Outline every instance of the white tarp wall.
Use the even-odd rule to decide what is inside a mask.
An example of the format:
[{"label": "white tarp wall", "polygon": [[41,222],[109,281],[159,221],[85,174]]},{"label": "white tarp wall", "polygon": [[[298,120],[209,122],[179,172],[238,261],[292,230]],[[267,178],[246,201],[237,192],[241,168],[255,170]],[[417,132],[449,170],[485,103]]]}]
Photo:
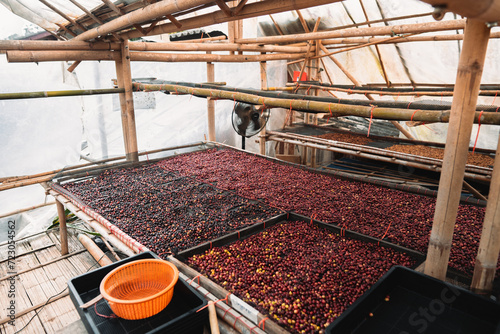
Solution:
[{"label": "white tarp wall", "polygon": [[[69,97],[0,101],[0,139],[4,145],[0,149],[1,158],[0,177],[32,174],[61,168],[79,163],[82,144],[86,155],[96,160],[125,154],[119,100],[117,95],[98,95],[79,97]],[[208,136],[206,99],[183,95],[169,95],[159,92],[144,93],[138,92],[134,94],[138,146],[140,152],[205,140]],[[64,62],[56,62],[36,64],[8,64],[4,56],[0,57],[0,92],[12,92],[104,88],[111,88],[116,74],[114,62],[82,62],[72,74],[66,71],[68,64]],[[134,62],[132,66],[132,78],[153,77],[166,80],[198,83],[207,81],[206,63],[156,63]],[[225,81],[228,86],[260,89],[260,64],[215,63],[215,81]],[[44,202],[45,195],[41,186],[37,185],[0,192],[0,214]],[[217,141],[240,147],[242,138],[235,133],[230,122],[234,101],[215,101],[216,129]],[[18,215],[18,228],[33,222],[28,229],[17,236],[37,232],[47,226],[55,214],[54,206],[37,210],[41,214],[31,215]],[[268,86],[283,86],[286,81],[286,63],[280,61],[268,62]],[[278,128],[283,122],[284,112],[274,109],[268,128]],[[247,20],[244,26],[245,37],[255,37],[257,33],[257,20]],[[259,152],[254,137],[247,140],[247,150]],[[226,24],[207,28],[206,31],[217,30],[226,31]]]}]

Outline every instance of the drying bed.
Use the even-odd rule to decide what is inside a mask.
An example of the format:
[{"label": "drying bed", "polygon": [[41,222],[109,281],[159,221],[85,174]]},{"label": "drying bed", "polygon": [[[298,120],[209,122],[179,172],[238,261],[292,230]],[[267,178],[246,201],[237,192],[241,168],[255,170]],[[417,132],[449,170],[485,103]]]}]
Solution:
[{"label": "drying bed", "polygon": [[131,237],[162,257],[196,245],[280,214],[280,210],[254,200],[247,199],[225,190],[218,189],[211,185],[203,183],[192,177],[182,176],[175,172],[167,171],[157,164],[147,164],[140,167],[108,170],[91,179],[63,184],[62,187],[78,198],[82,204],[91,208]]},{"label": "drying bed", "polygon": [[[426,252],[434,214],[435,198],[427,197],[369,184],[341,179],[261,157],[231,149],[214,149],[178,156],[157,163],[168,171],[176,171],[183,175],[195,176],[201,182],[216,184],[218,188],[231,190],[245,197],[259,200],[286,211],[292,211],[349,229],[361,233],[388,241],[424,253]],[[450,259],[450,266],[467,274],[472,275],[484,218],[485,208],[469,205],[460,205],[458,212]]]},{"label": "drying bed", "polygon": [[312,222],[300,220],[281,222],[247,238],[225,246],[217,247],[207,250],[198,255],[193,255],[187,259],[188,263],[229,291],[233,293],[293,333],[311,333],[324,332],[326,327],[394,265],[414,266],[417,261],[411,256],[390,248],[346,237],[328,230]]}]

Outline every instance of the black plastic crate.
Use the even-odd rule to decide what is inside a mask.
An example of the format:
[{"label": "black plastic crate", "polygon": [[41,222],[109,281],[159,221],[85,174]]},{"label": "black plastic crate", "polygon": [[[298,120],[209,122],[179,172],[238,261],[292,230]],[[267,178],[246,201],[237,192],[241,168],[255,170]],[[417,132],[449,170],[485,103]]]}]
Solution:
[{"label": "black plastic crate", "polygon": [[500,303],[494,301],[453,285],[401,266],[395,266],[387,273],[369,290],[359,298],[338,318],[327,328],[326,333],[352,333],[361,334],[366,333],[403,334],[423,333],[430,334],[479,333],[483,334],[492,333],[500,333]]},{"label": "black plastic crate", "polygon": [[123,264],[131,261],[143,259],[158,258],[156,254],[149,252],[145,252],[82,275],[72,278],[68,283],[70,296],[86,328],[89,333],[128,333],[132,334],[155,333],[203,333],[203,326],[208,323],[208,312],[207,307],[198,312],[199,309],[207,305],[207,301],[196,290],[180,279],[175,286],[172,300],[164,310],[149,318],[138,320],[127,320],[119,318],[107,318],[100,315],[112,316],[112,312],[104,298],[96,304],[84,310],[79,307],[99,295],[99,287],[102,280],[110,271]]}]

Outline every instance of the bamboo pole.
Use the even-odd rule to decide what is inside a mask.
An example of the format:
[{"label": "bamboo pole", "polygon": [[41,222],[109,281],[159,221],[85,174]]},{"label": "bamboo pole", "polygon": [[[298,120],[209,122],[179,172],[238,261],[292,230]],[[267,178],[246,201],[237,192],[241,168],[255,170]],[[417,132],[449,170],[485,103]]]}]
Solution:
[{"label": "bamboo pole", "polygon": [[[267,88],[267,63],[265,62],[260,62],[260,73],[261,89],[264,90]],[[264,126],[264,128],[260,131],[259,138],[259,153],[264,156],[266,155],[266,126]]]},{"label": "bamboo pole", "polygon": [[[208,126],[208,140],[211,141],[215,142],[216,141],[215,118],[215,101],[212,99],[207,99],[207,114],[208,120],[207,118]],[[207,62],[207,82],[212,83],[210,82],[215,82],[215,77],[214,64],[210,62]]]},{"label": "bamboo pole", "polygon": [[128,151],[126,151],[127,160],[135,162],[138,161],[138,152],[137,137],[135,121],[135,117],[133,97],[133,92],[131,72],[130,57],[128,42],[128,40],[124,40],[121,47],[122,69],[122,78],[125,90],[125,102],[127,118],[126,119],[126,133],[124,136],[128,142]]},{"label": "bamboo pole", "polygon": [[[194,88],[180,85],[166,84],[145,84],[134,82],[133,85],[135,90],[146,91],[167,91],[182,94],[191,94],[197,96],[233,100],[258,105],[264,104],[268,107],[273,107],[290,109],[290,105],[294,110],[301,111],[306,111],[314,113],[330,113],[330,110],[334,116],[349,115],[377,119],[405,121],[411,120],[415,121],[434,122],[449,122],[450,111],[441,110],[437,111],[433,110],[398,109],[363,106],[356,106],[322,102],[307,100],[299,100],[280,98],[272,98],[238,92],[204,88]],[[481,115],[481,124],[495,124],[500,125],[500,113],[490,112],[483,112]],[[480,112],[476,112],[474,121],[477,122]]]},{"label": "bamboo pole", "polygon": [[1,214],[0,213],[0,218],[3,218],[13,216],[13,215],[29,211],[37,209],[43,207],[56,204],[56,202],[52,201],[50,202],[44,203],[26,208],[20,209],[5,213]]},{"label": "bamboo pole", "polygon": [[[280,60],[287,60],[304,58],[305,54],[301,53],[285,53],[258,55],[232,55],[210,54],[190,54],[168,53],[136,52],[130,52],[130,60],[134,61],[163,62],[254,62]],[[7,60],[12,63],[21,62],[37,62],[60,61],[81,61],[85,60],[104,61],[116,61],[119,57],[119,53],[112,51],[7,51]]]},{"label": "bamboo pole", "polygon": [[[368,153],[365,153],[358,150],[356,151],[328,145],[329,144],[321,144],[303,139],[292,139],[286,138],[281,134],[277,135],[273,135],[268,136],[268,140],[286,143],[312,148],[355,156],[361,158],[401,165],[404,166],[416,168],[437,172],[443,172],[443,168],[435,165],[431,166],[425,164],[396,158],[391,158]],[[475,180],[484,181],[488,181],[490,177],[471,173],[465,173],[466,177]]]},{"label": "bamboo pole", "polygon": [[430,22],[411,24],[384,26],[382,27],[354,28],[332,31],[323,31],[314,33],[302,34],[295,34],[280,36],[270,36],[237,40],[234,42],[241,43],[250,44],[254,43],[261,44],[297,43],[309,40],[319,40],[333,38],[362,37],[385,35],[392,35],[397,34],[399,35],[413,33],[419,33],[439,31],[463,29],[465,25],[465,20],[449,20],[445,21]]},{"label": "bamboo pole", "polygon": [[81,41],[96,39],[98,37],[107,35],[109,33],[118,31],[134,24],[139,24],[151,20],[153,20],[166,15],[185,10],[212,2],[212,0],[185,0],[181,1],[171,0],[165,0],[153,4],[119,17],[100,26],[89,30],[75,37],[74,40]]},{"label": "bamboo pole", "polygon": [[[94,163],[90,163],[73,166],[63,169],[31,175],[18,177],[12,177],[0,184],[0,191],[46,182],[50,181],[57,176],[66,176],[73,175],[76,173],[90,173],[98,169],[103,169],[103,166],[98,166],[83,168],[85,167],[123,159],[126,159],[126,155],[113,158],[97,161]],[[205,142],[198,142],[196,143],[183,145],[148,151],[137,154],[141,156],[158,153],[171,150],[193,147],[205,144]],[[109,168],[127,165],[129,165],[129,163],[120,162],[115,164],[105,166],[104,168]]]},{"label": "bamboo pole", "polygon": [[61,255],[65,255],[68,254],[68,242],[67,231],[66,216],[63,204],[61,202],[57,201],[56,200],[56,205],[59,218],[60,241],[61,247]]},{"label": "bamboo pole", "polygon": [[171,62],[255,62],[279,60],[284,60],[304,58],[305,54],[299,53],[286,54],[286,53],[273,54],[247,55],[232,55],[210,54],[182,54],[160,53],[133,52],[131,55],[131,61],[148,61]]},{"label": "bamboo pole", "polygon": [[493,287],[493,281],[495,277],[500,250],[500,136],[499,138],[490,188],[483,227],[478,252],[476,259],[473,277],[471,287],[472,291],[485,294],[490,293]]},{"label": "bamboo pole", "polygon": [[[425,165],[435,171],[437,167],[442,167],[443,164],[441,159],[432,158],[405,153],[393,151],[385,149],[355,144],[336,141],[315,137],[290,133],[283,133],[272,131],[268,131],[268,135],[309,142],[324,145],[331,147],[336,147],[362,153],[367,153],[375,156],[376,155],[387,157],[391,159],[396,159],[419,163],[417,164]],[[470,165],[467,165],[465,170],[472,175],[475,174],[485,176],[484,180],[489,180],[491,177],[491,169],[487,168]]]},{"label": "bamboo pole", "polygon": [[91,95],[112,94],[124,93],[124,89],[116,89],[95,89],[77,90],[55,91],[47,91],[29,92],[7,93],[0,93],[0,100],[20,99],[35,98],[57,97],[74,96]]},{"label": "bamboo pole", "polygon": [[[263,1],[246,4],[237,15],[229,17],[225,15],[222,11],[218,11],[189,18],[180,21],[184,30],[203,27],[237,20],[241,20],[255,17],[283,12],[338,2],[342,0],[282,0],[278,1]],[[179,30],[174,24],[168,23],[156,27],[151,31],[149,35],[165,34],[175,32]],[[119,35],[123,38],[134,38],[141,37],[140,32],[132,30]],[[274,44],[272,43],[263,43],[266,44]],[[240,41],[236,40],[237,44]]]},{"label": "bamboo pole", "polygon": [[21,62],[34,62],[59,61],[115,61],[120,57],[119,53],[112,51],[7,51],[7,61],[12,63]]},{"label": "bamboo pole", "polygon": [[[323,45],[350,44],[362,44],[372,42],[379,42],[379,44],[393,44],[409,42],[448,41],[452,41],[463,40],[463,34],[452,34],[448,35],[435,35],[429,36],[429,35],[401,37],[397,40],[393,40],[383,41],[387,38],[381,37],[368,38],[366,37],[343,38],[337,39],[329,39],[323,40]],[[495,39],[500,38],[500,32],[490,32],[490,39]]]},{"label": "bamboo pole", "polygon": [[92,256],[99,264],[102,267],[113,263],[97,245],[87,236],[83,234],[78,234],[78,239],[81,243],[88,251]]},{"label": "bamboo pole", "polygon": [[426,274],[442,280],[446,279],[446,275],[454,228],[463,183],[465,167],[476,106],[490,30],[484,22],[468,19],[466,25],[463,49],[460,57],[448,131],[443,161],[443,170],[440,180],[433,225],[429,242],[425,270]]},{"label": "bamboo pole", "polygon": [[[353,77],[337,59],[331,55],[329,57],[354,84],[356,86],[360,87],[361,83],[357,81],[357,79]],[[395,120],[391,120],[391,123],[402,133],[409,139],[415,139],[412,135],[397,122]],[[320,48],[321,48],[323,52],[328,53],[328,51],[321,42],[320,44]],[[375,100],[369,93],[365,96],[370,100]],[[372,117],[372,114],[370,114],[369,117]]]},{"label": "bamboo pole", "polygon": [[59,41],[26,40],[0,40],[0,50],[44,50],[48,51],[63,50],[109,50],[107,51],[115,50],[119,50],[119,43],[112,43],[100,42],[92,43],[81,41],[76,41],[72,40],[63,42]]}]

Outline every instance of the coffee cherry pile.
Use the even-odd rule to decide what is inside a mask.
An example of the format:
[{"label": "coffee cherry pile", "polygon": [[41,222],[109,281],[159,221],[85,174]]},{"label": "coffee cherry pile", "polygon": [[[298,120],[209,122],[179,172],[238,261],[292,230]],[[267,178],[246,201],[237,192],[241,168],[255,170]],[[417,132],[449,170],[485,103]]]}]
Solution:
[{"label": "coffee cherry pile", "polygon": [[[385,240],[426,253],[433,220],[436,199],[368,184],[340,179],[307,171],[288,165],[279,164],[263,158],[228,149],[215,149],[176,157],[162,161],[158,164],[169,171],[177,171],[183,175],[195,176],[200,182],[215,183],[218,188],[232,190],[245,197],[259,199],[272,206],[288,211],[293,211],[308,216],[315,215],[317,219],[334,224],[368,235]],[[472,274],[479,243],[485,209],[469,205],[460,205],[456,223],[450,259],[450,266],[467,274]]]},{"label": "coffee cherry pile", "polygon": [[265,314],[269,314],[272,319],[288,330],[294,333],[322,333],[329,324],[385,274],[394,265],[414,266],[415,261],[408,256],[395,250],[342,237],[308,222],[289,221],[273,226],[258,234],[224,247],[217,247],[188,259],[188,263]]},{"label": "coffee cherry pile", "polygon": [[202,183],[191,177],[185,177],[173,172],[168,172],[153,163],[141,167],[107,171],[92,179],[63,185],[63,187],[77,196],[85,203],[126,233],[159,255],[164,256],[186,249],[280,214],[281,211],[256,201],[243,198],[231,192],[215,188],[211,185]]}]

